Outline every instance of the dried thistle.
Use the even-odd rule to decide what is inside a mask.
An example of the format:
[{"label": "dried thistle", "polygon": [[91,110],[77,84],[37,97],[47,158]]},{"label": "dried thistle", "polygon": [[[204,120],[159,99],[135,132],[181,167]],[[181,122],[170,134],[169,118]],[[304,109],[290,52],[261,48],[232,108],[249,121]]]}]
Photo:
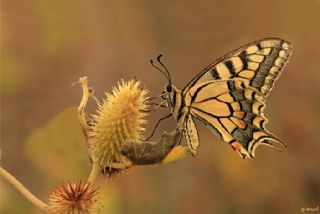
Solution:
[{"label": "dried thistle", "polygon": [[109,167],[118,168],[113,166],[119,164],[129,161],[121,154],[121,145],[125,144],[127,140],[139,142],[142,138],[142,132],[145,129],[141,126],[146,122],[143,118],[147,115],[143,112],[148,108],[145,103],[147,90],[139,88],[140,84],[137,80],[133,80],[126,82],[122,80],[118,85],[118,87],[114,87],[112,93],[106,93],[106,97],[100,105],[95,115],[93,115],[94,122],[92,127],[88,132],[88,137],[89,153],[93,162],[98,164],[101,170],[103,170]]},{"label": "dried thistle", "polygon": [[69,181],[58,186],[51,192],[48,198],[49,202],[47,208],[47,212],[51,214],[55,214],[60,213],[64,214],[75,213],[79,214],[86,213],[94,213],[95,210],[98,209],[95,205],[97,201],[97,189],[93,188],[91,184],[86,182],[78,181],[71,182]]},{"label": "dried thistle", "polygon": [[[139,87],[140,83],[135,80],[126,82],[122,80],[113,90],[112,93],[106,93],[106,99],[100,104],[93,95],[93,89],[87,86],[88,81],[88,77],[81,77],[78,82],[82,85],[83,92],[83,96],[78,109],[78,116],[86,137],[87,141],[90,158],[92,162],[92,168],[87,182],[93,183],[101,173],[110,177],[115,174],[122,173],[123,169],[127,169],[133,165],[146,165],[167,163],[183,159],[187,153],[186,149],[180,146],[176,148],[180,143],[182,132],[182,128],[178,125],[175,131],[170,133],[164,132],[159,141],[147,141],[142,142],[143,137],[141,134],[144,129],[142,126],[145,122],[144,118],[146,115],[148,98],[146,97],[147,91]],[[87,118],[84,110],[89,97],[97,101],[99,107],[95,115],[90,118]]]}]

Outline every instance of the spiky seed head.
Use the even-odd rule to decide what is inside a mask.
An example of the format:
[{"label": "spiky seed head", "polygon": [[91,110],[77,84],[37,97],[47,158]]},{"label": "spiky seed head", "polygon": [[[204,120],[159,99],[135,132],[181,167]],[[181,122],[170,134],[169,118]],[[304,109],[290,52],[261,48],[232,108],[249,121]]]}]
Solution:
[{"label": "spiky seed head", "polygon": [[93,188],[91,184],[86,182],[78,181],[69,181],[57,186],[50,194],[48,198],[49,202],[48,203],[47,212],[51,214],[63,214],[76,213],[80,214],[89,213],[95,213],[95,211],[99,209],[97,201],[97,189]]},{"label": "spiky seed head", "polygon": [[88,133],[89,137],[89,153],[93,162],[98,163],[101,169],[102,170],[108,167],[110,163],[120,163],[125,161],[125,157],[121,155],[120,148],[127,140],[138,141],[142,140],[142,132],[145,129],[141,126],[146,122],[143,118],[147,115],[143,111],[147,109],[145,102],[147,98],[147,90],[140,88],[140,82],[134,80],[126,81],[122,80],[118,85],[119,86],[113,88],[112,93],[106,93],[106,97],[100,105],[95,115],[93,115],[94,123],[90,132]]}]

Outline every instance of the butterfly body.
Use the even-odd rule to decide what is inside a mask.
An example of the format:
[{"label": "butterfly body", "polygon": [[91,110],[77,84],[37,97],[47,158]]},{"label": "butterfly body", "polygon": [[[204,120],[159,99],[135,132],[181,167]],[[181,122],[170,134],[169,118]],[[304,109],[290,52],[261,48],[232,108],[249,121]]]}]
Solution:
[{"label": "butterfly body", "polygon": [[291,46],[289,42],[278,38],[267,38],[247,44],[231,52],[212,63],[191,80],[184,89],[180,90],[175,86],[171,84],[171,79],[166,87],[164,98],[175,119],[184,127],[184,134],[187,145],[192,155],[196,154],[199,143],[199,139],[197,129],[193,119],[195,118],[208,127],[224,141],[230,144],[232,148],[239,152],[243,158],[247,157],[254,158],[256,148],[260,145],[267,145],[276,148],[271,142],[275,142],[284,145],[281,141],[267,130],[264,125],[268,122],[264,116],[265,102],[268,95],[283,68],[287,62],[291,53]]}]

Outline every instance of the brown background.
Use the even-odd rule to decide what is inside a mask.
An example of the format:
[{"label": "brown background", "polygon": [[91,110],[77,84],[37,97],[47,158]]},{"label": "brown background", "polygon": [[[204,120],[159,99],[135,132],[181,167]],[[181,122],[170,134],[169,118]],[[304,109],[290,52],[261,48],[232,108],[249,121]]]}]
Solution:
[{"label": "brown background", "polygon": [[[87,75],[99,98],[122,78],[127,80],[136,76],[154,96],[161,92],[165,83],[164,77],[149,65],[149,58],[154,58],[160,53],[164,54],[163,60],[170,70],[175,84],[181,88],[203,68],[213,60],[246,43],[266,37],[275,36],[286,39],[293,44],[293,56],[268,99],[266,113],[269,120],[268,128],[287,143],[289,149],[281,154],[266,147],[258,149],[255,160],[243,160],[224,143],[198,123],[201,143],[197,158],[188,157],[183,161],[163,166],[133,168],[126,176],[101,180],[103,213],[254,213],[301,213],[301,208],[320,206],[320,145],[318,125],[320,110],[320,64],[320,0],[216,1],[155,1],[141,0],[137,1],[123,0],[104,1],[66,0],[8,0],[1,3],[1,144],[2,156],[1,165],[10,171],[35,194],[44,200],[51,188],[63,180],[76,178],[85,180],[90,169],[81,132],[72,109],[57,116],[61,112],[78,104],[81,94],[80,87],[69,86],[81,76]],[[5,182],[0,182],[0,213],[41,213]],[[149,118],[148,134],[158,118],[169,112],[165,109],[153,113]],[[171,130],[174,126],[174,120],[167,120],[159,130]]]}]

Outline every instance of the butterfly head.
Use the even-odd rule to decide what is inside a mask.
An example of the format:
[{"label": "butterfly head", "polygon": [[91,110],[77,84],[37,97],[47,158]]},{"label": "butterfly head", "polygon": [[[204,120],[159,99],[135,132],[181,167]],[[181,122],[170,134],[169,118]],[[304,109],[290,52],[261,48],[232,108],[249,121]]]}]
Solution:
[{"label": "butterfly head", "polygon": [[165,87],[165,89],[162,94],[162,98],[167,101],[167,104],[169,109],[173,109],[174,105],[174,101],[175,97],[177,94],[177,90],[175,86],[170,83],[168,83]]},{"label": "butterfly head", "polygon": [[167,84],[165,90],[167,93],[171,93],[173,91],[173,87],[172,84],[168,83],[170,84]]}]

